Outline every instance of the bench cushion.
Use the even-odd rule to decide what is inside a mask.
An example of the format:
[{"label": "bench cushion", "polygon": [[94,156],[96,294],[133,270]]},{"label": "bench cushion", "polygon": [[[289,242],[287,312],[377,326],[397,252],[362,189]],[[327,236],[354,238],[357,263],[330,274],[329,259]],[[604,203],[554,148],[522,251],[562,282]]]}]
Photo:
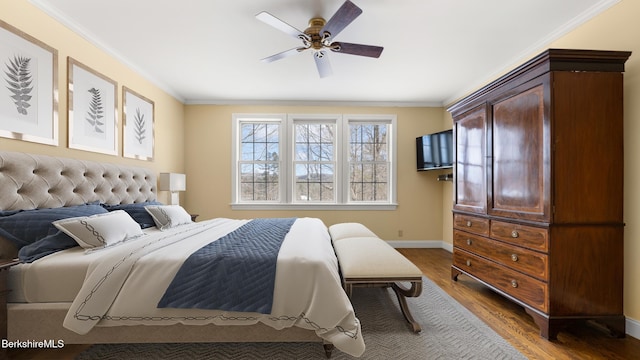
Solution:
[{"label": "bench cushion", "polygon": [[377,235],[370,230],[362,224],[358,223],[340,223],[329,226],[329,231],[333,242],[335,242],[346,238],[361,237],[373,237],[377,238]]},{"label": "bench cushion", "polygon": [[418,278],[422,278],[422,273],[419,268],[395,249],[384,241],[376,237],[351,237],[334,242],[334,246],[342,272],[344,278],[347,280],[355,278],[360,279],[397,279]]}]

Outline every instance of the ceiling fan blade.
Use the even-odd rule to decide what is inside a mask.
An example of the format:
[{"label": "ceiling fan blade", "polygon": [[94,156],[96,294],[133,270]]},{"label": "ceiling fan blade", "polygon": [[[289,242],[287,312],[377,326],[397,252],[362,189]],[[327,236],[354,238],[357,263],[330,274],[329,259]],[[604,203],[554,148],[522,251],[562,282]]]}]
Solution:
[{"label": "ceiling fan blade", "polygon": [[320,32],[321,36],[328,32],[333,39],[347,26],[364,11],[350,1],[346,0],[345,2],[329,20],[321,30]]},{"label": "ceiling fan blade", "polygon": [[261,59],[262,62],[269,63],[287,57],[297,54],[305,50],[307,50],[307,48],[301,47],[296,47],[270,56],[265,58]]},{"label": "ceiling fan blade", "polygon": [[269,13],[265,11],[263,11],[256,15],[257,19],[262,21],[267,24],[296,38],[302,38],[310,40],[308,36],[301,31],[292,26]]},{"label": "ceiling fan blade", "polygon": [[366,45],[341,42],[333,42],[331,45],[331,50],[335,52],[369,57],[378,58],[381,54],[383,50],[383,47],[377,46]]},{"label": "ceiling fan blade", "polygon": [[314,54],[314,58],[320,77],[323,78],[332,75],[332,69],[329,60],[327,52],[323,51],[316,51]]}]

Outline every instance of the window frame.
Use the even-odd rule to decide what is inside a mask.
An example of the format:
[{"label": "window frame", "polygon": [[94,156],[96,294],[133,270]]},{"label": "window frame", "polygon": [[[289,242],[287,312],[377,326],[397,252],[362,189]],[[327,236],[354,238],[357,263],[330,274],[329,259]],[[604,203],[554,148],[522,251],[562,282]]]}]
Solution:
[{"label": "window frame", "polygon": [[388,152],[388,156],[389,172],[388,176],[389,188],[389,200],[384,202],[380,201],[367,202],[363,201],[353,201],[349,199],[349,194],[350,182],[349,178],[350,170],[350,161],[345,156],[341,159],[342,171],[344,175],[341,179],[343,183],[341,187],[343,191],[342,203],[349,204],[366,205],[381,205],[396,204],[397,159],[396,154],[397,150],[396,141],[396,117],[388,115],[345,115],[346,119],[343,122],[343,146],[340,148],[347,153],[350,145],[349,126],[352,124],[370,124],[375,123],[388,125],[387,134],[387,141],[389,145]]},{"label": "window frame", "polygon": [[[287,117],[288,137],[287,166],[289,170],[287,189],[287,204],[298,205],[334,205],[340,203],[340,194],[341,184],[339,184],[341,177],[341,157],[340,150],[341,146],[340,142],[342,129],[341,130],[342,115],[338,114],[289,114]],[[295,125],[306,123],[318,124],[322,123],[327,124],[333,124],[335,132],[333,141],[334,151],[334,197],[333,202],[319,201],[300,201],[295,199],[296,186],[295,155],[296,136]]]},{"label": "window frame", "polygon": [[283,196],[286,200],[286,182],[282,180],[288,169],[283,162],[287,161],[286,156],[286,152],[281,139],[279,145],[280,158],[279,163],[280,174],[279,175],[279,192],[278,200],[270,201],[266,200],[258,202],[256,201],[245,201],[241,200],[240,195],[241,187],[239,181],[241,176],[239,163],[241,158],[241,142],[239,138],[242,124],[253,123],[273,123],[279,125],[279,138],[287,137],[287,129],[285,125],[286,114],[233,114],[232,141],[233,146],[232,157],[232,204],[265,204],[274,205],[283,203]]},{"label": "window frame", "polygon": [[[393,114],[285,114],[245,113],[239,114],[233,113],[232,118],[232,155],[231,159],[232,183],[231,206],[233,210],[395,210],[397,206],[397,116]],[[295,187],[294,148],[295,150],[294,125],[303,121],[316,122],[330,122],[335,121],[335,137],[334,141],[335,171],[334,192],[335,202],[316,202],[294,201]],[[387,141],[389,142],[388,154],[389,170],[389,201],[366,202],[349,200],[349,161],[347,157],[349,146],[349,126],[353,123],[384,123],[388,125]],[[279,148],[280,153],[279,196],[279,201],[240,201],[239,163],[241,148],[240,130],[242,123],[253,123],[275,122],[280,125]]]}]

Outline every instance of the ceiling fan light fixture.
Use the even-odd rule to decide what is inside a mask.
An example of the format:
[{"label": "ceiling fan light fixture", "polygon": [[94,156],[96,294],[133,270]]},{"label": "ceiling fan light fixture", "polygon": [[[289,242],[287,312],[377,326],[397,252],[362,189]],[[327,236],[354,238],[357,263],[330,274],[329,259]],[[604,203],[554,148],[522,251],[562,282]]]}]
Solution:
[{"label": "ceiling fan light fixture", "polygon": [[327,22],[322,18],[312,18],[309,22],[308,28],[304,30],[304,34],[306,34],[310,39],[310,47],[316,50],[321,50],[325,45],[323,41],[323,36],[320,35],[320,31],[324,26]]},{"label": "ceiling fan light fixture", "polygon": [[311,18],[308,23],[308,28],[303,31],[299,30],[265,11],[259,13],[256,18],[261,21],[301,40],[304,47],[297,47],[262,59],[263,62],[271,62],[310,49],[314,50],[314,57],[318,72],[321,78],[331,75],[332,73],[326,50],[330,50],[334,52],[339,53],[362,56],[378,58],[384,47],[340,42],[333,42],[332,39],[361,14],[362,10],[349,0],[346,0],[343,4],[328,21],[320,17]]}]

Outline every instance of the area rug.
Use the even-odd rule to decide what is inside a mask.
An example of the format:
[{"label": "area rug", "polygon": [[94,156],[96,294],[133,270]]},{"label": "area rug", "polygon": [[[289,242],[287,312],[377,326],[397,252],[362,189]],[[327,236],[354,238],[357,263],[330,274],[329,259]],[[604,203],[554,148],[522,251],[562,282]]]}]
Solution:
[{"label": "area rug", "polygon": [[[391,289],[371,288],[354,288],[352,300],[357,316],[361,321],[366,350],[361,359],[392,359],[396,360],[437,359],[517,360],[526,358],[484,323],[427,278],[423,278],[423,291],[421,297],[408,299],[408,304],[414,317],[422,327],[422,332],[418,335],[411,332],[407,323],[401,313],[394,293]],[[259,360],[274,359],[326,359],[322,345],[318,343],[221,343],[213,344],[192,343],[188,344],[116,344],[94,345],[79,355],[77,360],[164,359],[253,359]],[[356,359],[335,349],[331,359]]]}]

